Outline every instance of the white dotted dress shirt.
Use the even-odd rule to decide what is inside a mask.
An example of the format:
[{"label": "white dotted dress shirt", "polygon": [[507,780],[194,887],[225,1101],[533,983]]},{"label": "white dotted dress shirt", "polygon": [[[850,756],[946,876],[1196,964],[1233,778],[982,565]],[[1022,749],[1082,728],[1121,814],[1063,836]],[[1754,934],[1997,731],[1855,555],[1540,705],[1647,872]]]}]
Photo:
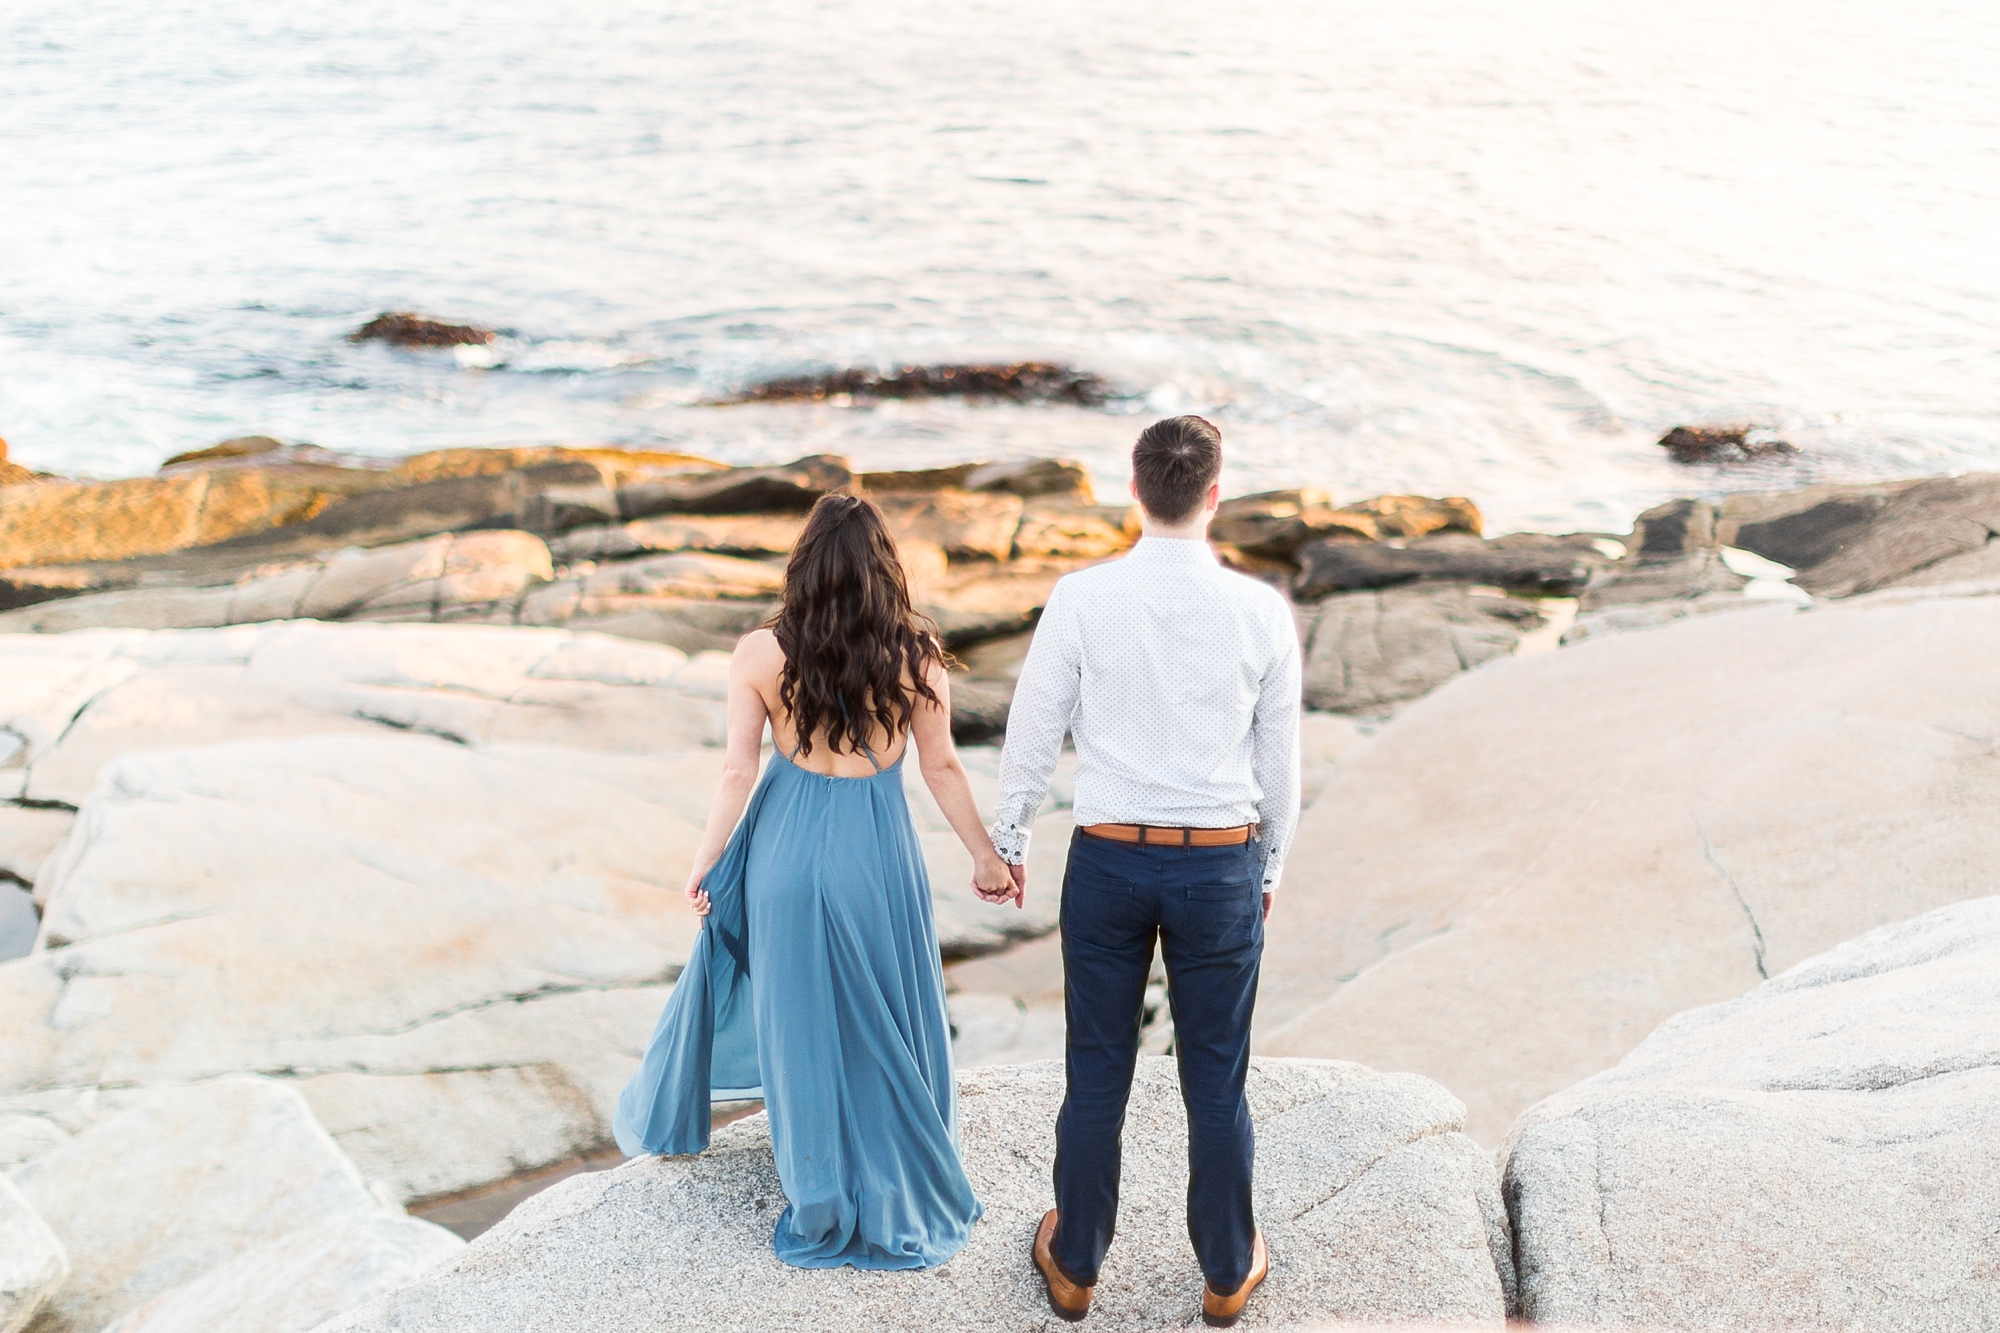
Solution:
[{"label": "white dotted dress shirt", "polygon": [[992,835],[997,852],[1008,862],[1021,864],[1066,733],[1077,750],[1074,809],[1076,824],[1114,823],[1197,828],[1261,824],[1264,892],[1274,892],[1299,815],[1300,652],[1292,614],[1275,589],[1222,567],[1205,541],[1148,537],[1119,560],[1068,575],[1058,582],[1045,608],[1013,696],[1000,770],[1000,801]]}]

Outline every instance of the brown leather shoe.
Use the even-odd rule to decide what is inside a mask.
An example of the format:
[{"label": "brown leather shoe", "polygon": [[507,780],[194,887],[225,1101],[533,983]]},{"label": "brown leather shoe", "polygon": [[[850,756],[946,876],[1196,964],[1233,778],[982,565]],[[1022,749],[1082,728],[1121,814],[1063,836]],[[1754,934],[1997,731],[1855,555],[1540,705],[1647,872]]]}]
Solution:
[{"label": "brown leather shoe", "polygon": [[1088,1313],[1094,1288],[1078,1285],[1069,1279],[1053,1256],[1050,1249],[1057,1226],[1057,1210],[1051,1209],[1046,1213],[1039,1226],[1033,1249],[1033,1261],[1045,1280],[1049,1303],[1053,1312],[1062,1319],[1073,1322],[1083,1319]]},{"label": "brown leather shoe", "polygon": [[1220,1295],[1204,1284],[1203,1293],[1203,1319],[1208,1326],[1222,1328],[1232,1327],[1241,1314],[1251,1293],[1268,1276],[1269,1266],[1268,1254],[1264,1238],[1260,1230],[1255,1234],[1250,1272],[1242,1284],[1230,1295]]}]

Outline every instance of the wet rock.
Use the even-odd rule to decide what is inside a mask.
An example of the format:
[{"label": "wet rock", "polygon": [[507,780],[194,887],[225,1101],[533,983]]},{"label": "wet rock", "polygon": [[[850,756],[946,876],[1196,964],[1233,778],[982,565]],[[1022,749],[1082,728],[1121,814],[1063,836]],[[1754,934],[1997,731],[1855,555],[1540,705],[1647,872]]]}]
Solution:
[{"label": "wet rock", "polygon": [[178,465],[240,459],[263,456],[278,452],[284,448],[283,442],[272,437],[260,435],[252,435],[229,439],[207,447],[172,455],[162,463],[162,470]]},{"label": "wet rock", "polygon": [[1457,497],[1443,499],[1415,496],[1384,496],[1336,508],[1326,492],[1307,489],[1268,491],[1224,501],[1210,529],[1211,539],[1234,547],[1253,557],[1290,562],[1306,544],[1330,537],[1369,541],[1421,537],[1442,531],[1479,535],[1483,520],[1471,501]]},{"label": "wet rock", "polygon": [[1307,708],[1346,713],[1377,713],[1397,703],[1424,695],[1462,672],[1514,651],[1523,632],[1542,623],[1541,613],[1533,604],[1514,598],[1474,595],[1458,588],[1442,588],[1353,593],[1332,597],[1308,614],[1304,668],[1304,698]]},{"label": "wet rock", "polygon": [[244,467],[97,483],[48,478],[0,489],[0,568],[114,560],[205,546],[303,522],[336,504],[344,496],[384,484],[379,475],[322,467]]},{"label": "wet rock", "polygon": [[2000,1208],[2000,898],[1984,897],[1878,930],[1798,964],[1741,998],[1673,1016],[1616,1066],[1529,1110],[1514,1129],[1504,1170],[1520,1259],[1522,1315],[1540,1324],[1904,1329],[1991,1328],[2000,1320],[2000,1266],[1995,1263],[1993,1220]]},{"label": "wet rock", "polygon": [[1265,954],[1256,1039],[1261,1052],[1350,1056],[1435,1077],[1468,1102],[1473,1137],[1493,1144],[1525,1107],[1607,1067],[1671,1013],[1733,996],[1857,933],[1986,890],[1971,868],[2000,861],[2000,771],[1990,759],[2000,717],[1990,682],[2000,643],[2000,598],[1934,598],[1897,605],[1778,606],[1696,618],[1546,654],[1495,661],[1411,704],[1340,762],[1301,825]]},{"label": "wet rock", "polygon": [[1771,437],[1770,432],[1746,426],[1695,427],[1675,426],[1658,441],[1658,446],[1666,449],[1674,462],[1682,464],[1739,462],[1763,458],[1793,455],[1799,452],[1795,446]]},{"label": "wet rock", "polygon": [[511,447],[459,447],[421,453],[396,461],[390,469],[399,485],[475,476],[489,476],[557,463],[586,463],[596,470],[598,480],[614,489],[637,481],[689,476],[728,471],[728,464],[682,452],[598,447],[560,446],[519,446]]},{"label": "wet rock", "polygon": [[199,1087],[157,1091],[13,1173],[14,1184],[66,1247],[73,1272],[48,1300],[35,1325],[38,1333],[83,1333],[101,1328],[129,1310],[266,1242],[316,1227],[334,1218],[382,1216],[384,1207],[318,1123],[297,1091],[269,1079],[227,1079]]},{"label": "wet rock", "polygon": [[1050,496],[1068,497],[1089,504],[1095,499],[1089,473],[1081,464],[1067,460],[1039,458],[989,463],[976,466],[969,473],[964,484],[967,489],[977,492],[991,491],[1008,493],[1027,498]]},{"label": "wet rock", "polygon": [[996,742],[1004,738],[1013,689],[1010,682],[966,677],[954,677],[952,684],[952,732],[955,741],[963,745]]},{"label": "wet rock", "polygon": [[104,1333],[261,1333],[311,1329],[378,1295],[408,1283],[464,1248],[457,1236],[429,1222],[387,1213],[346,1215],[262,1244],[129,1312],[106,1329]]},{"label": "wet rock", "polygon": [[1569,596],[1580,592],[1603,560],[1589,549],[1573,546],[1499,547],[1468,535],[1414,542],[1403,548],[1375,542],[1319,540],[1298,551],[1300,571],[1293,585],[1294,597],[1307,602],[1339,592],[1385,588],[1420,582],[1477,584],[1545,595]]},{"label": "wet rock", "polygon": [[1080,464],[1069,460],[1039,458],[986,463],[967,463],[941,468],[866,474],[859,480],[870,495],[880,495],[953,489],[1002,492],[1029,498],[1048,496],[1065,497],[1086,504],[1094,502],[1089,472]]},{"label": "wet rock", "polygon": [[490,344],[497,334],[492,330],[472,325],[449,323],[409,312],[386,312],[375,317],[348,335],[350,342],[379,341],[402,347],[443,347]]},{"label": "wet rock", "polygon": [[[532,1199],[447,1266],[329,1326],[327,1333],[529,1327],[557,1332],[643,1325],[665,1307],[689,1327],[861,1327],[922,1331],[1036,1327],[1049,1318],[1038,1278],[1024,1258],[1048,1200],[1052,1121],[1062,1094],[1061,1065],[1047,1062],[961,1072],[960,1116],[967,1167],[986,1212],[962,1255],[935,1270],[889,1273],[790,1270],[773,1259],[768,1238],[784,1201],[771,1162],[766,1117],[757,1115],[722,1130],[700,1157],[641,1159],[616,1170],[576,1177]],[[1513,1281],[1507,1229],[1489,1161],[1459,1131],[1461,1108],[1436,1084],[1341,1063],[1253,1061],[1248,1093],[1258,1140],[1257,1210],[1272,1252],[1272,1274],[1250,1306],[1259,1327],[1303,1329],[1339,1319],[1435,1319],[1499,1329]],[[1119,1235],[1103,1271],[1090,1319],[1092,1328],[1138,1331],[1178,1326],[1197,1317],[1201,1279],[1185,1240],[1185,1118],[1171,1059],[1142,1059],[1126,1121]],[[674,1265],[657,1262],[663,1251],[684,1257]]]},{"label": "wet rock", "polygon": [[685,478],[633,483],[617,490],[619,516],[628,520],[663,514],[736,514],[774,512],[803,512],[811,509],[822,495],[849,487],[854,479],[845,459],[829,455],[813,455],[779,467],[739,468]]},{"label": "wet rock", "polygon": [[505,472],[454,477],[370,491],[328,506],[324,511],[279,531],[254,538],[240,538],[213,555],[276,556],[314,554],[348,545],[377,546],[476,527],[508,526],[532,499],[546,492],[568,494],[600,485],[598,469],[584,460],[543,463]]},{"label": "wet rock", "polygon": [[1822,487],[1791,495],[1731,497],[1724,505],[1723,533],[1729,543],[1796,569],[1795,583],[1817,596],[1845,597],[1897,585],[1941,584],[1990,578],[1989,547],[2000,528],[2000,474],[1974,474],[1868,487]]},{"label": "wet rock", "polygon": [[0,1331],[21,1333],[43,1304],[64,1284],[70,1273],[69,1259],[60,1241],[4,1175],[0,1173]]},{"label": "wet rock", "polygon": [[729,402],[821,401],[843,395],[862,400],[955,397],[1002,399],[1017,402],[1054,402],[1085,406],[1101,405],[1109,396],[1109,388],[1098,376],[1072,368],[1038,361],[1011,364],[901,365],[886,373],[865,368],[777,378],[752,385]]},{"label": "wet rock", "polygon": [[950,559],[1004,561],[1012,554],[1016,531],[1020,525],[1025,503],[1018,497],[1005,493],[981,494],[957,490],[941,490],[919,495],[883,494],[877,501],[899,546],[914,541],[942,549]]},{"label": "wet rock", "polygon": [[[1726,567],[1718,548],[1715,507],[1704,500],[1679,499],[1648,509],[1637,518],[1625,558],[1602,567],[1583,592],[1579,605],[1583,614],[1638,604],[1677,602],[1740,592],[1749,581]],[[1674,618],[1683,610],[1658,612],[1659,618]]]},{"label": "wet rock", "polygon": [[1136,507],[1121,508],[1078,504],[1061,500],[1037,499],[1027,503],[1013,538],[1013,554],[1032,558],[1105,559],[1131,548],[1141,534]]},{"label": "wet rock", "polygon": [[139,587],[202,587],[232,584],[267,573],[275,562],[312,560],[356,546],[377,546],[454,531],[531,526],[539,533],[615,519],[609,488],[628,482],[704,476],[727,468],[688,454],[549,447],[433,451],[390,465],[293,446],[283,454],[177,463],[162,477],[111,483],[64,483],[43,493],[32,490],[0,504],[0,609],[88,593]]},{"label": "wet rock", "polygon": [[1087,566],[1095,561],[1044,559],[1019,559],[999,565],[976,564],[949,569],[921,579],[912,572],[912,596],[919,610],[932,617],[942,630],[947,646],[955,651],[986,640],[1017,634],[1032,629],[1057,580],[1065,574]]}]

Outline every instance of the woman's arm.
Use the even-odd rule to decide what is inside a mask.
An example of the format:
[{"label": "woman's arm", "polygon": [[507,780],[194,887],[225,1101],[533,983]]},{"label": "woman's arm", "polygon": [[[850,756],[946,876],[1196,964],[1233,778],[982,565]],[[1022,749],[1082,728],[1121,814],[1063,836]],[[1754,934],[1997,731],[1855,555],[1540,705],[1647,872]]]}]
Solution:
[{"label": "woman's arm", "polygon": [[981,819],[963,766],[957,755],[950,733],[950,698],[948,674],[941,665],[933,665],[925,679],[937,696],[936,704],[918,697],[912,724],[912,739],[918,748],[921,771],[929,791],[974,861],[973,888],[981,899],[996,904],[1011,900],[1021,907],[1025,897],[1006,863],[999,857]]},{"label": "woman's arm", "polygon": [[732,656],[728,686],[726,752],[724,766],[685,891],[697,914],[705,917],[711,908],[708,895],[701,890],[701,881],[720,858],[754,788],[760,768],[760,750],[768,713],[763,690],[767,676],[775,678],[773,659],[779,650],[769,630],[758,630],[740,640]]}]

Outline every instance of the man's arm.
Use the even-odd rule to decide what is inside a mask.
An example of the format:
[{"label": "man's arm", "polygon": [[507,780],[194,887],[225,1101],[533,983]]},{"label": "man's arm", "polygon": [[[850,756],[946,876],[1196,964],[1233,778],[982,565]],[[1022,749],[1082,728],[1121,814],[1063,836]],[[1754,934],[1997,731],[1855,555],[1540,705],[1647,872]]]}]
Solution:
[{"label": "man's arm", "polygon": [[1012,698],[999,772],[1000,796],[991,835],[997,853],[1012,866],[1024,865],[1033,823],[1038,814],[1078,702],[1081,676],[1080,627],[1066,590],[1059,581],[1045,607]]},{"label": "man's arm", "polygon": [[1263,889],[1267,915],[1299,817],[1301,784],[1300,777],[1299,734],[1301,707],[1301,667],[1299,645],[1289,614],[1284,614],[1274,659],[1263,678],[1253,718],[1253,772],[1262,794],[1258,808],[1263,859]]}]

